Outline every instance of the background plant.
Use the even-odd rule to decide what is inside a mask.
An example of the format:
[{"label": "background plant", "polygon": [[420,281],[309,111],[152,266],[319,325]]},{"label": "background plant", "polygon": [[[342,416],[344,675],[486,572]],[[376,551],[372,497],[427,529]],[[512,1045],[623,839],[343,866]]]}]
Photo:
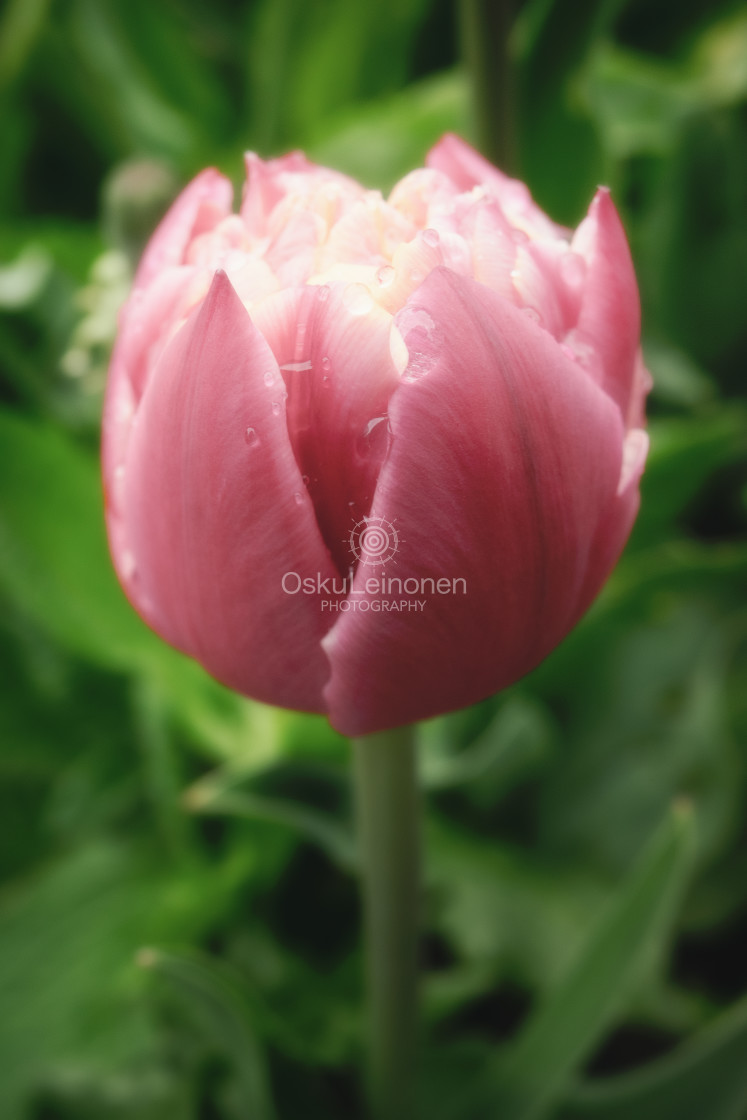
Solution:
[{"label": "background plant", "polygon": [[[296,145],[384,190],[447,128],[475,137],[466,78],[457,65],[456,16],[447,2],[267,0],[240,6],[191,0],[9,0],[0,17],[0,862],[0,1113],[9,1120],[355,1117],[361,1044],[359,920],[348,788],[348,746],[319,719],[272,711],[229,694],[144,629],[117,589],[104,543],[97,452],[100,397],[116,311],[144,236],[180,183],[211,162],[238,180],[245,147],[273,155]],[[744,292],[747,287],[747,20],[740,4],[533,0],[520,7],[509,42],[515,69],[515,167],[553,218],[576,224],[598,181],[609,183],[628,227],[644,300],[644,345],[656,385],[650,404],[652,448],[638,524],[615,578],[582,625],[531,677],[491,702],[424,727],[421,758],[427,797],[426,984],[429,1054],[423,1085],[424,1113],[446,1120],[488,1115],[565,1120],[740,1120],[747,1110],[746,684],[747,577]]]}]

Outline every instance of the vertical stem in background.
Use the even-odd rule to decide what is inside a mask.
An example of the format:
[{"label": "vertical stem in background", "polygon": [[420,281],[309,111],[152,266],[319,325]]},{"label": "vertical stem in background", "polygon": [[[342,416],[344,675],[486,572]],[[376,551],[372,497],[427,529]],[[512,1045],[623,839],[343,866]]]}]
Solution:
[{"label": "vertical stem in background", "polygon": [[363,886],[369,1017],[369,1090],[374,1120],[413,1120],[415,1115],[414,1086],[418,1031],[418,940],[420,897],[419,856],[420,822],[414,729],[403,728],[354,740],[359,852]]},{"label": "vertical stem in background", "polygon": [[509,52],[509,37],[518,5],[516,0],[460,0],[460,33],[463,58],[469,75],[478,146],[485,156],[507,173],[512,174],[518,171],[515,121],[516,115],[516,77],[515,66]]}]

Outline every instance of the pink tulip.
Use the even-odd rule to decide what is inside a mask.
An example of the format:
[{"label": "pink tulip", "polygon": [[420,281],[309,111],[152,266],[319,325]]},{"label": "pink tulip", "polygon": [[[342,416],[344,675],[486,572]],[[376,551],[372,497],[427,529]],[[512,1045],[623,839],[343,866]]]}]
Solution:
[{"label": "pink tulip", "polygon": [[227,685],[263,702],[326,714],[341,733],[360,736],[481,701],[530,671],[561,641],[590,605],[616,562],[635,518],[648,439],[641,427],[648,377],[640,360],[638,293],[624,232],[607,190],[600,189],[575,234],[556,225],[535,205],[525,185],[506,177],[455,136],[446,136],[387,198],[296,154],[267,162],[248,156],[248,181],[239,213],[233,213],[231,184],[212,169],[198,176],[173,205],[147,247],[127,303],[111,368],[104,422],[104,466],[109,536],[116,569],[130,600],[152,628]]}]

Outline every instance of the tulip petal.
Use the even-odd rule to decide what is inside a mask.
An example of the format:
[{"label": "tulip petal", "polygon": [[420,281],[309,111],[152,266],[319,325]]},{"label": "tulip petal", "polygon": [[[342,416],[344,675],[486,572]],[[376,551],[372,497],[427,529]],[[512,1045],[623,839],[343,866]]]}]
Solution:
[{"label": "tulip petal", "polygon": [[[334,574],[292,452],[283,415],[276,414],[264,374],[280,377],[273,354],[252,322],[225,274],[218,272],[204,302],[166,348],[140,402],[128,448],[117,566],[130,596],[151,625],[177,647],[194,656],[223,683],[266,702],[315,711],[322,710],[321,688],[329,672],[319,641],[327,625],[315,598],[282,590],[285,572],[314,579]],[[299,591],[295,577],[285,587]]]},{"label": "tulip petal", "polygon": [[[410,363],[388,409],[394,439],[370,511],[396,530],[399,540],[395,556],[382,570],[360,565],[355,576],[356,607],[341,616],[323,642],[333,670],[325,692],[333,725],[344,734],[357,735],[405,723],[481,700],[531,670],[562,639],[588,600],[590,589],[598,590],[630,524],[617,528],[624,429],[618,408],[582,368],[534,321],[484,286],[439,268],[425,282],[396,321],[410,352]],[[402,579],[402,588],[370,589],[369,579]],[[406,581],[434,580],[419,594]],[[405,602],[406,610],[387,609],[396,601]]]},{"label": "tulip petal", "polygon": [[313,163],[300,151],[294,151],[285,156],[265,161],[251,151],[245,157],[247,181],[240,209],[241,216],[252,234],[264,232],[274,208],[284,200],[295,196],[299,199],[312,197],[315,191],[326,189],[333,196],[342,194],[355,199],[364,193],[363,188],[354,180],[343,174]]},{"label": "tulip petal", "polygon": [[426,166],[445,173],[461,191],[469,191],[476,187],[486,189],[499,203],[511,221],[520,226],[527,224],[535,235],[554,237],[566,235],[567,231],[550,220],[540,207],[535,204],[528,188],[523,182],[511,178],[492,165],[474,149],[455,134],[446,134],[429,152],[426,158]]},{"label": "tulip petal", "polygon": [[233,189],[230,181],[211,167],[199,174],[179,195],[161,222],[148,244],[139,264],[134,283],[134,289],[147,287],[162,270],[185,263],[185,254],[193,238],[213,228],[231,212]]},{"label": "tulip petal", "polygon": [[579,597],[577,613],[572,622],[572,626],[580,619],[594,600],[617,560],[628,538],[640,505],[639,483],[645,465],[649,444],[648,434],[643,429],[632,429],[625,434],[622,465],[615,499],[600,522],[592,541],[584,584]]},{"label": "tulip petal", "polygon": [[381,466],[388,449],[389,436],[386,417],[389,400],[399,380],[390,355],[391,316],[374,302],[367,287],[358,283],[290,289],[264,301],[254,309],[253,320],[271,347],[280,368],[287,392],[287,420],[291,443],[315,509],[321,533],[340,572],[345,574],[353,560],[348,543],[352,526],[369,511]]},{"label": "tulip petal", "polygon": [[588,268],[574,337],[599,359],[601,383],[606,392],[618,403],[624,417],[640,415],[645,385],[637,374],[637,355],[640,332],[640,311],[638,291],[627,239],[608,190],[600,188],[591,205],[588,214],[574,235],[570,248],[586,260]]}]

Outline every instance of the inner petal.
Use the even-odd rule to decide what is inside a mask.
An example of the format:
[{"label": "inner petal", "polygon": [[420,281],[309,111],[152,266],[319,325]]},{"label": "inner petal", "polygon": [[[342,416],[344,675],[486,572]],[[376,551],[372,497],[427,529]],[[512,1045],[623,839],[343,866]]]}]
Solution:
[{"label": "inner petal", "polygon": [[299,287],[275,294],[252,308],[252,318],[272,348],[282,373],[283,385],[268,383],[268,391],[284,401],[286,421],[292,448],[314,506],[320,531],[339,572],[346,573],[356,560],[350,546],[351,530],[369,513],[378,477],[388,452],[390,440],[387,418],[389,399],[399,380],[390,356],[389,339],[392,316],[375,303],[366,287],[357,283]]}]

